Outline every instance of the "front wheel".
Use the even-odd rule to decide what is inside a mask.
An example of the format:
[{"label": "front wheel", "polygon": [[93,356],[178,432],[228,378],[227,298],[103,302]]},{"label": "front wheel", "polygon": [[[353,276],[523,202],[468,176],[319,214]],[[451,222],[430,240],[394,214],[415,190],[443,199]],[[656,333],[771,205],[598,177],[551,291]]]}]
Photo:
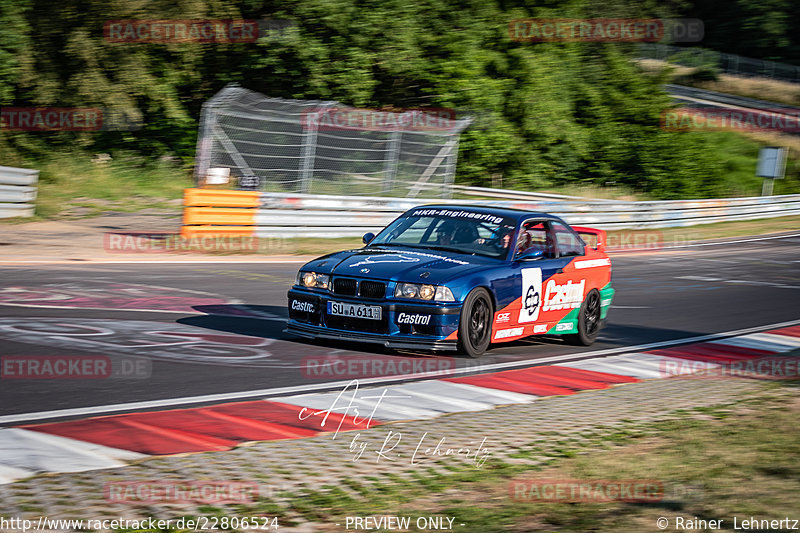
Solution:
[{"label": "front wheel", "polygon": [[587,295],[579,310],[578,319],[578,333],[570,335],[565,335],[565,339],[569,344],[588,346],[594,343],[598,336],[601,326],[601,317],[600,294],[596,289],[592,289]]},{"label": "front wheel", "polygon": [[459,350],[474,358],[480,357],[488,347],[491,341],[491,326],[493,314],[491,299],[485,288],[477,288],[469,293],[462,306],[458,334],[458,342]]}]

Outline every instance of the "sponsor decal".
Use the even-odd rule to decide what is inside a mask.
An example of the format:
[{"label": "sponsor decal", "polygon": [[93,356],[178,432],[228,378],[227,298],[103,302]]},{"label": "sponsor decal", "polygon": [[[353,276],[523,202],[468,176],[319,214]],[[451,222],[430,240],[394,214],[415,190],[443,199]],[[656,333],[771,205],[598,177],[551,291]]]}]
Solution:
[{"label": "sponsor decal", "polygon": [[505,312],[503,313],[498,313],[495,323],[502,323],[509,322],[511,313]]},{"label": "sponsor decal", "polygon": [[602,300],[601,301],[601,307],[609,306],[611,304],[612,300],[610,299],[604,299]]},{"label": "sponsor decal", "polygon": [[411,251],[402,252],[404,253],[416,255],[440,260],[446,262],[453,263],[461,265],[466,265],[470,262],[455,259],[439,255],[432,254],[421,252]]},{"label": "sponsor decal", "polygon": [[314,310],[314,304],[311,302],[295,300],[292,300],[291,307],[292,310],[312,313]]},{"label": "sponsor decal", "polygon": [[501,224],[505,219],[503,217],[489,213],[483,213],[470,211],[439,209],[421,209],[413,212],[410,216],[443,216],[455,218],[466,218],[491,222],[497,224]]},{"label": "sponsor decal", "polygon": [[420,259],[415,257],[409,257],[403,254],[380,254],[376,255],[367,256],[362,260],[348,266],[355,267],[366,265],[381,263],[415,263],[420,261]]},{"label": "sponsor decal", "polygon": [[560,285],[551,279],[546,285],[544,300],[544,311],[578,308],[582,304],[585,285],[585,280],[575,283],[570,280],[566,284]]},{"label": "sponsor decal", "polygon": [[497,339],[502,339],[522,335],[524,331],[524,327],[514,327],[516,328],[511,328],[499,330],[496,332],[494,338]]},{"label": "sponsor decal", "polygon": [[522,304],[519,315],[518,323],[535,322],[538,318],[541,307],[542,276],[540,268],[526,268],[522,270]]},{"label": "sponsor decal", "polygon": [[548,329],[547,324],[538,324],[534,326],[533,331],[534,334],[542,333],[546,333]]},{"label": "sponsor decal", "polygon": [[574,323],[572,322],[566,322],[564,323],[560,323],[556,325],[555,330],[555,331],[559,332],[568,331],[572,331],[574,328]]},{"label": "sponsor decal", "polygon": [[574,262],[574,266],[576,269],[595,268],[593,267],[610,266],[610,259],[606,258],[604,259],[598,259],[578,261]]},{"label": "sponsor decal", "polygon": [[431,315],[415,314],[401,312],[397,317],[397,323],[401,324],[424,325],[428,325],[431,319]]}]

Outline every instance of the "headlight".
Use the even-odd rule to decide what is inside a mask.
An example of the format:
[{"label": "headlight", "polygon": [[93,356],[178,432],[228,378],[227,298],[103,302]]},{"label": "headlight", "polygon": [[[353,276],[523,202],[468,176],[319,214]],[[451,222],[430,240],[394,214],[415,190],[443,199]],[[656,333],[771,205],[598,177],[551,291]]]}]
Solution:
[{"label": "headlight", "polygon": [[443,301],[455,301],[451,291],[447,287],[424,284],[402,283],[398,283],[394,296],[400,298],[416,299],[430,301],[430,300]]},{"label": "headlight", "polygon": [[329,275],[312,272],[299,272],[298,277],[297,284],[302,285],[308,288],[317,288],[328,289],[329,279]]},{"label": "headlight", "polygon": [[437,301],[442,301],[451,302],[456,301],[454,297],[451,290],[445,286],[436,286],[435,299]]}]

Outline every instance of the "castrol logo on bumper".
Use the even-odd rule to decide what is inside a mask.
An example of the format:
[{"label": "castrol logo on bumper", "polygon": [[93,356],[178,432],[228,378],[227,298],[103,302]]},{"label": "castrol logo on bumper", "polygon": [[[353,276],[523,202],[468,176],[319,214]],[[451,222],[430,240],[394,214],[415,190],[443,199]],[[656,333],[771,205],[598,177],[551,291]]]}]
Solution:
[{"label": "castrol logo on bumper", "polygon": [[314,310],[314,304],[311,302],[296,300],[292,300],[291,306],[292,310],[312,313]]},{"label": "castrol logo on bumper", "polygon": [[429,325],[431,319],[431,315],[416,314],[400,312],[397,317],[397,323],[400,324],[423,325]]},{"label": "castrol logo on bumper", "polygon": [[549,280],[545,287],[545,292],[543,310],[547,311],[579,308],[582,303],[585,286],[585,280],[575,283],[569,281],[562,285],[558,284],[553,280]]}]

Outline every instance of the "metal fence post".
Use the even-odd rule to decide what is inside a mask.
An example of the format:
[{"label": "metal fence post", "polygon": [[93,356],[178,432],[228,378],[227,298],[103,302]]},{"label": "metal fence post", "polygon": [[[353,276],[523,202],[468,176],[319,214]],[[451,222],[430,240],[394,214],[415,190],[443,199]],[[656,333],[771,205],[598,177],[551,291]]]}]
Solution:
[{"label": "metal fence post", "polygon": [[311,184],[313,177],[315,151],[317,140],[318,125],[312,125],[307,122],[306,126],[308,130],[305,136],[302,157],[300,163],[300,192],[305,193],[310,191]]},{"label": "metal fence post", "polygon": [[384,176],[382,190],[384,194],[391,192],[394,186],[394,181],[397,171],[399,159],[400,144],[402,135],[402,130],[398,129],[391,134],[388,145],[388,152],[384,169]]}]

